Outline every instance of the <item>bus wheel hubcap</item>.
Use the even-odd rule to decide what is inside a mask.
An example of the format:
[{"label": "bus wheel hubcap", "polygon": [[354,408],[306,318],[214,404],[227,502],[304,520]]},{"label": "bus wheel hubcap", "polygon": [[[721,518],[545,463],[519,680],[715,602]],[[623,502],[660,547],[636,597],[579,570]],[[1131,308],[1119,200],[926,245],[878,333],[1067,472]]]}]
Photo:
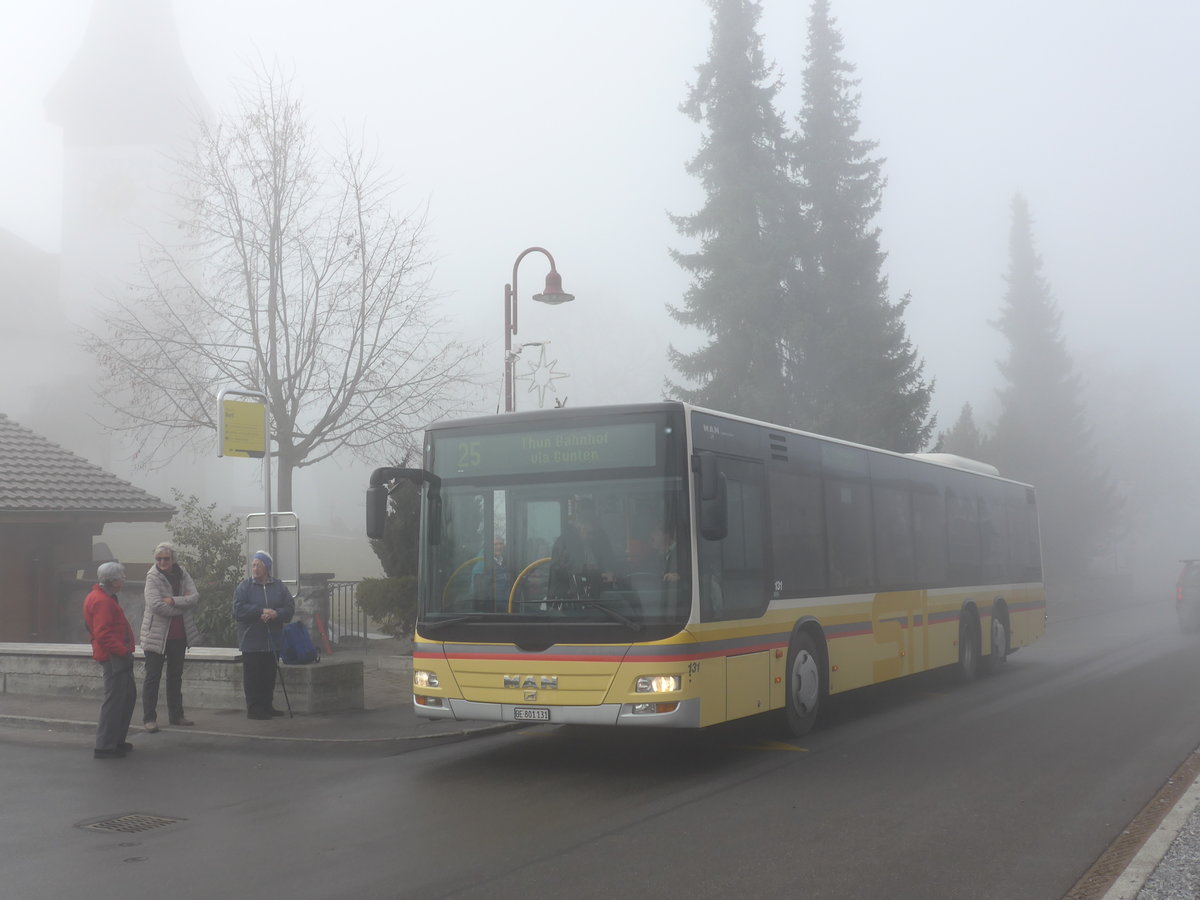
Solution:
[{"label": "bus wheel hubcap", "polygon": [[805,715],[816,708],[819,690],[819,677],[817,663],[813,655],[806,650],[801,650],[797,655],[793,663],[792,672],[792,685],[793,705],[797,713]]}]

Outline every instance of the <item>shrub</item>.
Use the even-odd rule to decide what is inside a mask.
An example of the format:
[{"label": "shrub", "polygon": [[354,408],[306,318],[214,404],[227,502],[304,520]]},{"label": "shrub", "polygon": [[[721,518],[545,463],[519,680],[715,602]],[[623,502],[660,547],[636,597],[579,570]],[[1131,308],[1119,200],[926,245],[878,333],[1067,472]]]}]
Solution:
[{"label": "shrub", "polygon": [[197,626],[210,646],[237,647],[235,622],[232,613],[233,593],[244,572],[242,528],[239,521],[231,515],[218,517],[215,511],[216,503],[203,506],[195,495],[185,497],[177,490],[172,493],[179,510],[166,525],[180,562],[192,577],[201,596],[195,617]]},{"label": "shrub", "polygon": [[407,637],[412,635],[415,626],[417,582],[416,576],[408,575],[403,577],[365,578],[357,585],[355,593],[356,602],[363,611],[382,631],[395,637]]},{"label": "shrub", "polygon": [[221,647],[237,647],[236,625],[232,613],[233,593],[237,585],[210,585],[202,586],[197,584],[200,600],[195,616],[195,622],[202,635],[202,641],[206,646]]}]

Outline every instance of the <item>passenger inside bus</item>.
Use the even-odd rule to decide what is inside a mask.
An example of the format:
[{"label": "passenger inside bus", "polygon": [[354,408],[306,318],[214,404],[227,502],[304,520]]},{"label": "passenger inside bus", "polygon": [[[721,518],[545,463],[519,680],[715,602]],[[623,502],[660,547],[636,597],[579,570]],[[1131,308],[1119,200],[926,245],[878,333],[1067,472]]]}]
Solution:
[{"label": "passenger inside bus", "polygon": [[512,574],[507,566],[505,538],[498,535],[494,538],[490,559],[484,553],[472,569],[472,590],[474,596],[490,602],[490,608],[496,612],[507,608],[509,591],[512,585]]}]

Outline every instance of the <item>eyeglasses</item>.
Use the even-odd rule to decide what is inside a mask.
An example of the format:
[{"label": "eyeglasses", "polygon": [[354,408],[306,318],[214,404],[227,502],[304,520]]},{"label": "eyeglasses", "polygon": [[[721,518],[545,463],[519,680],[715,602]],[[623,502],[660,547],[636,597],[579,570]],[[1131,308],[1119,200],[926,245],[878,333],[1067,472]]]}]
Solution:
[{"label": "eyeglasses", "polygon": [[171,557],[165,556],[158,556],[154,558],[156,562],[171,561]]}]

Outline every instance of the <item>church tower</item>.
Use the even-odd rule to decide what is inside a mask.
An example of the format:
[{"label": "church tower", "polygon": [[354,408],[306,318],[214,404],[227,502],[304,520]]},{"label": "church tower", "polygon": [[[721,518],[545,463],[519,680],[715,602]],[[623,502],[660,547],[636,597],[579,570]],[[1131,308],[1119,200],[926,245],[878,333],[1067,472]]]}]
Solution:
[{"label": "church tower", "polygon": [[185,233],[177,226],[183,211],[178,163],[191,155],[194,139],[207,106],[184,58],[170,0],[95,0],[82,44],[46,100],[48,118],[63,129],[64,158],[59,301],[64,321],[55,368],[56,382],[38,393],[29,427],[125,478],[133,478],[133,468],[93,420],[105,413],[95,394],[97,363],[78,345],[77,330],[98,328],[97,312],[128,292],[129,284],[142,283],[141,261],[147,250],[159,241],[171,249]]},{"label": "church tower", "polygon": [[142,247],[155,239],[168,243],[178,215],[179,184],[175,163],[189,154],[199,121],[207,108],[184,57],[170,0],[96,0],[82,46],[45,101],[49,118],[64,129],[64,173],[62,225],[61,298],[69,321],[90,327],[96,307],[136,278]]}]

